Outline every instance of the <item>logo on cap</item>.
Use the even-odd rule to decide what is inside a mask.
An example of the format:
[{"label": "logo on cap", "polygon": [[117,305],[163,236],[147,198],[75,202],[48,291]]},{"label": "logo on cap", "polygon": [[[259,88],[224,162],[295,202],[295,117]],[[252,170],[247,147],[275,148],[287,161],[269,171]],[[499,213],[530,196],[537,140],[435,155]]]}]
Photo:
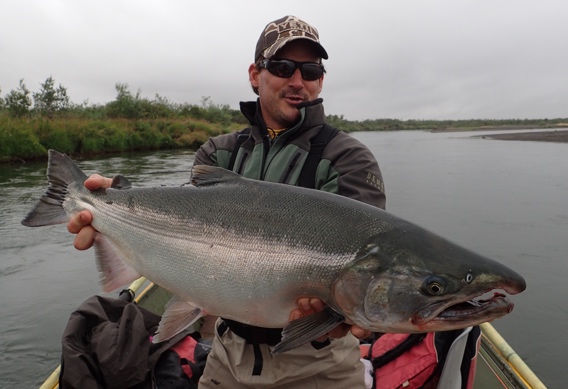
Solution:
[{"label": "logo on cap", "polygon": [[255,54],[255,62],[261,57],[270,58],[279,50],[292,40],[301,39],[306,39],[315,43],[320,55],[324,59],[328,58],[327,53],[319,41],[319,35],[316,28],[296,17],[290,15],[269,23],[263,31],[257,43]]}]

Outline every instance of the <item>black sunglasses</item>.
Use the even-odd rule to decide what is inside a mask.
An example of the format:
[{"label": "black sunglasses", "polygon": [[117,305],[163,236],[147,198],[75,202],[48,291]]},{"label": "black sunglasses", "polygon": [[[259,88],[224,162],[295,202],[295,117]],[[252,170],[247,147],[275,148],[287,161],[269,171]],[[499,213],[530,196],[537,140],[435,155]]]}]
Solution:
[{"label": "black sunglasses", "polygon": [[324,66],[322,64],[313,62],[299,62],[283,59],[279,60],[265,59],[259,63],[259,67],[267,69],[272,74],[278,77],[285,78],[290,78],[295,72],[299,68],[303,79],[307,81],[313,81],[319,79],[325,72]]}]

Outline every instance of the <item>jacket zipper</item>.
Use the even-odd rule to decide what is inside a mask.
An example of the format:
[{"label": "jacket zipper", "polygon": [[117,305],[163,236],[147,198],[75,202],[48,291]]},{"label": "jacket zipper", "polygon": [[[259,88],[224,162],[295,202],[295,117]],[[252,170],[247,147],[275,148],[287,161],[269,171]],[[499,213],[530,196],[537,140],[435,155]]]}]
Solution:
[{"label": "jacket zipper", "polygon": [[[242,173],[246,159],[248,158],[249,154],[248,152],[244,152],[242,157],[239,163],[239,164],[238,168],[236,172],[240,175],[242,175]],[[243,150],[245,150],[244,148]]]},{"label": "jacket zipper", "polygon": [[301,153],[297,153],[292,159],[289,164],[286,172],[281,182],[283,183],[287,183],[290,175],[298,160],[301,156]]}]

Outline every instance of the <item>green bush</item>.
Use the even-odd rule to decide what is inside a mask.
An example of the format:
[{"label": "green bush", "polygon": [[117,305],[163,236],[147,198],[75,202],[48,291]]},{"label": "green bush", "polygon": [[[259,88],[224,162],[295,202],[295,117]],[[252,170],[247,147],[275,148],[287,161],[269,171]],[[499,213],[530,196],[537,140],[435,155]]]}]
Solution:
[{"label": "green bush", "polygon": [[106,127],[106,123],[102,121],[96,121],[92,122],[88,122],[83,126],[80,127],[78,132],[80,133],[78,150],[77,151],[82,154],[89,154],[100,153],[105,151],[105,140],[102,136],[102,130]]},{"label": "green bush", "polygon": [[55,80],[50,76],[41,86],[40,92],[33,92],[34,110],[43,116],[51,118],[57,113],[65,112],[70,106],[70,100],[67,94],[67,89],[60,84],[58,88],[55,88]]},{"label": "green bush", "polygon": [[30,92],[27,88],[25,84],[23,78],[19,82],[19,87],[15,90],[10,91],[5,98],[5,105],[9,113],[14,117],[21,118],[29,114],[32,106],[32,100],[30,96]]},{"label": "green bush", "polygon": [[41,157],[47,155],[47,149],[41,145],[38,138],[29,127],[7,127],[2,124],[0,126],[0,161],[5,161],[16,158],[27,159],[31,159]]},{"label": "green bush", "polygon": [[184,134],[177,140],[180,147],[185,147],[189,148],[196,149],[208,140],[209,138],[208,134],[200,130],[196,130],[189,133]]},{"label": "green bush", "polygon": [[212,123],[202,122],[196,122],[193,127],[193,131],[198,132],[202,132],[209,136],[209,137],[213,136],[218,135],[219,132],[216,127],[211,124]]},{"label": "green bush", "polygon": [[72,138],[70,133],[64,129],[58,128],[52,130],[43,140],[42,138],[41,144],[47,149],[54,149],[60,152],[70,154],[74,153],[76,150],[76,145]]},{"label": "green bush", "polygon": [[145,145],[144,140],[142,136],[139,132],[133,131],[129,131],[127,136],[127,140],[129,147],[130,150],[141,150],[145,148]]},{"label": "green bush", "polygon": [[104,146],[105,150],[113,152],[116,151],[123,151],[128,149],[128,134],[123,130],[112,125],[105,128],[101,131],[101,136],[104,140]]},{"label": "green bush", "polygon": [[105,142],[103,138],[95,137],[86,137],[81,140],[79,149],[79,153],[84,154],[91,154],[100,153],[104,151],[104,144]]},{"label": "green bush", "polygon": [[139,135],[142,140],[144,145],[143,148],[148,149],[158,149],[169,146],[173,145],[172,137],[166,134],[162,134],[158,129],[152,126],[152,123],[144,121],[137,121],[134,126],[135,132]]}]

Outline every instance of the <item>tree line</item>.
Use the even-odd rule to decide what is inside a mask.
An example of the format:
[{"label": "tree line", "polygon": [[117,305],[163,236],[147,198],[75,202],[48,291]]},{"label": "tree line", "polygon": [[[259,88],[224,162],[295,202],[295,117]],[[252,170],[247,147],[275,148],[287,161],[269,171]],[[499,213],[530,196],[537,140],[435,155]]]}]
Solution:
[{"label": "tree line", "polygon": [[[31,92],[22,78],[17,88],[2,96],[0,88],[0,161],[22,160],[45,157],[50,147],[69,154],[83,155],[134,150],[187,147],[195,149],[212,136],[244,128],[247,122],[239,110],[231,109],[229,105],[214,104],[209,96],[201,98],[200,104],[175,103],[158,94],[152,99],[142,97],[140,91],[133,93],[126,83],[115,83],[116,95],[114,100],[104,104],[73,103],[68,95],[67,88],[59,84],[50,76],[40,86],[38,91]],[[346,132],[364,131],[435,130],[459,129],[470,130],[488,127],[539,128],[554,127],[561,123],[567,123],[568,119],[542,119],[538,120],[522,119],[497,120],[485,119],[455,120],[406,120],[383,118],[358,121],[348,120],[342,115],[327,115],[328,123]]]},{"label": "tree line", "polygon": [[201,105],[172,103],[166,98],[156,94],[154,99],[142,98],[140,90],[135,93],[131,92],[127,83],[116,83],[115,87],[117,94],[115,100],[104,104],[91,104],[87,101],[81,104],[72,103],[65,87],[60,84],[56,87],[54,78],[50,76],[40,86],[39,92],[31,92],[21,78],[19,86],[15,89],[6,94],[4,98],[0,97],[0,113],[15,118],[29,118],[80,117],[88,119],[114,119],[118,118],[139,120],[140,119],[148,119],[189,117],[227,124],[232,122],[239,123],[246,123],[239,110],[232,109],[227,105],[219,105],[212,102],[210,97],[202,97]]},{"label": "tree line", "polygon": [[197,148],[210,137],[243,128],[247,122],[240,112],[225,105],[214,104],[210,97],[202,97],[200,104],[178,104],[156,94],[153,99],[142,97],[140,91],[133,93],[125,83],[116,83],[116,99],[105,104],[73,103],[70,99],[66,88],[60,84],[56,86],[55,80],[50,75],[36,93],[30,91],[22,78],[18,87],[0,98],[0,162],[45,158],[50,148],[72,155],[87,155],[116,152],[173,148]]}]

